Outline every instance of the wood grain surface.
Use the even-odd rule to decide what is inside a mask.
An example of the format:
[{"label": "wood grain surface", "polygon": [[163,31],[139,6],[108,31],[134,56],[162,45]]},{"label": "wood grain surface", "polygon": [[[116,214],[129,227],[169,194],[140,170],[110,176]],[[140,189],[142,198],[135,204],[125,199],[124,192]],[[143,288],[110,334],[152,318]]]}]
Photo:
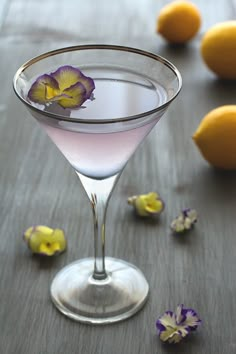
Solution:
[{"label": "wood grain surface", "polygon": [[[0,354],[162,354],[172,353],[193,354],[236,354],[236,235],[235,228],[236,192],[236,173],[219,171],[212,168],[201,157],[191,138],[203,116],[210,110],[220,105],[236,103],[236,83],[218,80],[206,67],[201,58],[199,48],[202,34],[216,22],[236,18],[236,2],[231,0],[194,0],[202,14],[202,26],[198,35],[186,46],[169,46],[155,31],[157,13],[167,1],[145,0],[93,0],[7,0],[0,0],[0,64],[1,84],[0,107]],[[103,327],[84,325],[68,320],[55,309],[49,297],[49,286],[55,274],[65,265],[79,258],[93,256],[92,216],[86,196],[73,170],[14,95],[11,84],[14,73],[21,64],[33,56],[45,51],[74,44],[98,42],[129,45],[154,52],[167,58],[178,67],[183,77],[183,87],[182,92],[159,123],[132,158],[123,173],[110,201],[107,224],[107,255],[121,258],[137,265],[145,274],[150,285],[150,298],[143,310],[132,318],[120,323]],[[201,328],[180,345],[172,346],[162,344],[156,334],[155,321],[166,309],[174,309],[180,302],[195,309],[203,321]],[[41,224],[63,228],[68,238],[68,251],[61,256],[49,259],[32,256],[23,242],[22,235],[25,229],[34,224]],[[134,194],[148,192],[156,189],[165,201],[167,207],[156,223],[137,219],[126,202],[127,197]],[[171,234],[169,226],[172,219],[185,207],[195,207],[199,213],[199,221],[192,232],[182,237],[175,237]]]}]

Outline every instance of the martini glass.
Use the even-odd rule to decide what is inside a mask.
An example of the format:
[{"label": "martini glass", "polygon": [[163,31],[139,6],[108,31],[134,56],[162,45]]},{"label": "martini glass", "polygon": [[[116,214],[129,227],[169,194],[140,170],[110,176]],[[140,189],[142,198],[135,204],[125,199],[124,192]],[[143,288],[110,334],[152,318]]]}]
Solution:
[{"label": "martini glass", "polygon": [[[64,315],[81,322],[97,324],[105,324],[120,321],[133,315],[145,304],[149,291],[149,286],[142,272],[134,265],[122,260],[105,256],[105,222],[107,207],[113,188],[126,164],[139,145],[159,120],[181,89],[181,77],[176,67],[160,56],[137,49],[122,46],[104,45],[83,45],[59,49],[41,55],[30,60],[19,68],[14,78],[14,90],[18,97],[26,106],[32,115],[46,131],[49,136],[73,167],[81,182],[89,199],[93,213],[94,231],[94,257],[81,259],[63,268],[55,277],[51,286],[51,297],[54,304]],[[68,65],[78,67],[86,75],[92,77],[95,83],[94,100],[84,102],[86,107],[71,111],[53,106],[47,108],[31,102],[26,97],[31,85],[38,76],[55,71],[59,66]]]}]

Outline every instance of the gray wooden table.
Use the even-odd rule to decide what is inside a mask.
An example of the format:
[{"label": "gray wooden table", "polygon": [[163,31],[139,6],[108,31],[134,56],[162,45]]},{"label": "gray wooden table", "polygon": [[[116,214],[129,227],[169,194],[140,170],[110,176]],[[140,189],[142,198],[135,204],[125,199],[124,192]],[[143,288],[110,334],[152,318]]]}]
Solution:
[{"label": "gray wooden table", "polygon": [[[156,15],[166,1],[144,0],[101,1],[65,0],[0,0],[0,72],[1,76],[0,115],[0,354],[121,354],[154,354],[175,353],[198,354],[236,354],[236,244],[235,221],[236,199],[236,173],[216,171],[203,160],[191,138],[201,119],[208,111],[220,105],[236,103],[236,83],[217,80],[206,68],[199,53],[199,47],[202,34],[216,22],[236,18],[236,6],[234,0],[195,0],[202,14],[203,22],[198,36],[187,46],[177,47],[168,46],[155,32]],[[124,171],[112,197],[108,214],[107,231],[107,255],[118,257],[133,263],[142,269],[150,284],[150,298],[143,310],[127,321],[104,327],[83,325],[67,319],[54,308],[49,298],[49,286],[54,276],[60,268],[76,259],[93,255],[92,216],[86,196],[73,170],[13,94],[11,83],[14,73],[23,62],[44,51],[73,44],[98,42],[129,45],[157,53],[173,62],[181,71],[183,78],[183,88],[180,95],[148,138],[137,151]],[[197,332],[180,345],[172,346],[162,344],[156,334],[155,321],[166,309],[174,309],[179,302],[195,309],[204,323]],[[22,239],[23,230],[34,224],[43,224],[64,229],[68,238],[68,251],[61,256],[48,259],[31,256]],[[166,209],[157,222],[148,222],[135,218],[125,199],[130,195],[148,192],[156,189],[165,200]],[[199,222],[193,231],[184,237],[174,237],[170,232],[169,223],[185,207],[195,207],[199,213]]]}]

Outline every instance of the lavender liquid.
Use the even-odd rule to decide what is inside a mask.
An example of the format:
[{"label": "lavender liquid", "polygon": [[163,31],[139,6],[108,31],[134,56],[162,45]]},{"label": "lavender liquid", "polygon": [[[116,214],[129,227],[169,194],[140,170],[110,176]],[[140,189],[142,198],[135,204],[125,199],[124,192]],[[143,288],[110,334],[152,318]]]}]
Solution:
[{"label": "lavender liquid", "polygon": [[[102,125],[103,132],[98,129],[88,133],[87,132],[73,131],[68,123],[63,121],[60,128],[50,120],[50,125],[45,122],[40,122],[44,127],[47,133],[73,167],[80,173],[94,179],[103,179],[117,174],[123,167],[147,134],[149,133],[160,117],[160,114],[156,119],[135,129],[124,129],[112,131],[110,124],[106,129],[106,124]],[[91,68],[87,71],[82,69],[85,74],[95,79],[94,100],[89,100],[84,103],[85,108],[81,108],[77,110],[72,110],[70,117],[82,119],[114,119],[132,116],[152,110],[166,102],[167,98],[167,93],[161,86],[137,74],[116,69],[101,69]]]}]

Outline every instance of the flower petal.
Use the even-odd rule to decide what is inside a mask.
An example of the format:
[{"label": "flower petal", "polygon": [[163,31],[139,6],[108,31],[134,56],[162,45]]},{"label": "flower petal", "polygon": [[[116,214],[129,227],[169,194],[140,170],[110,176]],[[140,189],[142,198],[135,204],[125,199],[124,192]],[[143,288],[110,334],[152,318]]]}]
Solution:
[{"label": "flower petal", "polygon": [[184,338],[186,336],[190,333],[190,328],[186,326],[178,326],[178,331],[180,335]]},{"label": "flower petal", "polygon": [[51,240],[51,242],[55,244],[58,243],[60,246],[60,251],[64,251],[65,250],[67,245],[66,244],[66,240],[63,230],[59,229],[54,229],[52,234],[51,237],[52,242]]},{"label": "flower petal", "polygon": [[41,76],[37,78],[37,79],[32,85],[28,93],[28,98],[33,102],[37,103],[44,104],[48,102],[54,97],[60,94],[59,88],[58,84],[56,80],[50,76],[46,74],[45,74]]},{"label": "flower petal", "polygon": [[63,91],[66,89],[79,82],[82,75],[81,71],[78,69],[74,67],[67,65],[66,65],[59,68],[54,72],[53,72],[49,75],[56,80],[58,84],[61,91]]},{"label": "flower petal", "polygon": [[177,331],[174,333],[168,338],[168,342],[171,343],[179,343],[183,338],[179,332]]},{"label": "flower petal", "polygon": [[190,219],[192,224],[196,222],[198,217],[197,213],[195,209],[189,209],[191,208],[183,210],[183,214],[186,215],[184,216]]},{"label": "flower petal", "polygon": [[146,195],[138,195],[136,199],[134,204],[135,210],[139,216],[149,216],[149,212],[146,210],[146,206],[147,202],[146,199]]},{"label": "flower petal", "polygon": [[55,72],[51,73],[51,76],[58,82],[60,90],[63,91],[68,88],[79,82],[85,87],[86,93],[86,99],[90,98],[92,92],[95,88],[95,85],[93,79],[84,75],[79,69],[68,65],[65,65],[56,70]]},{"label": "flower petal", "polygon": [[164,331],[160,333],[160,339],[165,342],[166,341],[171,342],[169,343],[174,342],[176,341],[176,339],[178,340],[179,335],[181,341],[181,337],[176,329],[171,327],[167,327]]},{"label": "flower petal", "polygon": [[32,233],[35,228],[33,225],[32,227],[30,227],[24,232],[23,237],[23,239],[26,241],[27,245],[30,238]]},{"label": "flower petal", "polygon": [[95,88],[95,85],[93,79],[89,77],[87,77],[81,73],[82,76],[81,77],[79,80],[80,83],[83,84],[86,90],[86,99],[89,99],[90,98],[92,93]]},{"label": "flower petal", "polygon": [[171,222],[171,227],[172,231],[177,232],[175,233],[183,232],[185,229],[184,225],[184,221],[182,217],[181,216],[175,219]]},{"label": "flower petal", "polygon": [[191,330],[195,330],[201,323],[201,321],[196,312],[192,309],[186,309],[185,312],[186,312],[185,315],[186,318],[183,324],[184,326],[188,326]]},{"label": "flower petal", "polygon": [[37,253],[42,255],[51,256],[59,252],[60,252],[60,244],[58,243],[48,244],[50,243],[41,243],[39,247],[39,249]]},{"label": "flower petal", "polygon": [[62,106],[64,108],[77,108],[81,106],[86,99],[86,91],[84,86],[80,83],[77,83],[64,90],[63,92],[66,96],[62,98],[58,101],[58,104]]},{"label": "flower petal", "polygon": [[33,234],[33,233],[38,232],[47,236],[49,236],[53,233],[53,229],[43,225],[36,225],[38,226],[33,226],[28,228],[24,233],[24,239],[29,245],[29,240],[30,240]]},{"label": "flower petal", "polygon": [[[176,327],[175,316],[173,312],[171,311],[167,311],[157,320],[156,325],[159,330],[164,327],[164,328],[169,327],[175,328]],[[161,326],[163,327],[160,327]]]},{"label": "flower petal", "polygon": [[175,313],[176,322],[179,326],[180,325],[182,321],[186,319],[186,318],[183,312],[183,305],[181,304],[182,305],[178,305],[176,310]]},{"label": "flower petal", "polygon": [[148,200],[146,207],[146,211],[148,211],[150,213],[156,213],[154,214],[161,212],[163,208],[163,203],[161,199],[159,199],[152,201],[151,204]]},{"label": "flower petal", "polygon": [[32,233],[30,238],[28,242],[28,245],[32,253],[41,253],[40,250],[40,246],[45,243],[46,244],[49,242],[51,234],[53,233],[53,231],[52,229],[50,234],[43,233],[42,231],[35,229]]},{"label": "flower petal", "polygon": [[184,226],[185,230],[188,230],[192,228],[192,222],[190,218],[186,217],[184,221]]}]

